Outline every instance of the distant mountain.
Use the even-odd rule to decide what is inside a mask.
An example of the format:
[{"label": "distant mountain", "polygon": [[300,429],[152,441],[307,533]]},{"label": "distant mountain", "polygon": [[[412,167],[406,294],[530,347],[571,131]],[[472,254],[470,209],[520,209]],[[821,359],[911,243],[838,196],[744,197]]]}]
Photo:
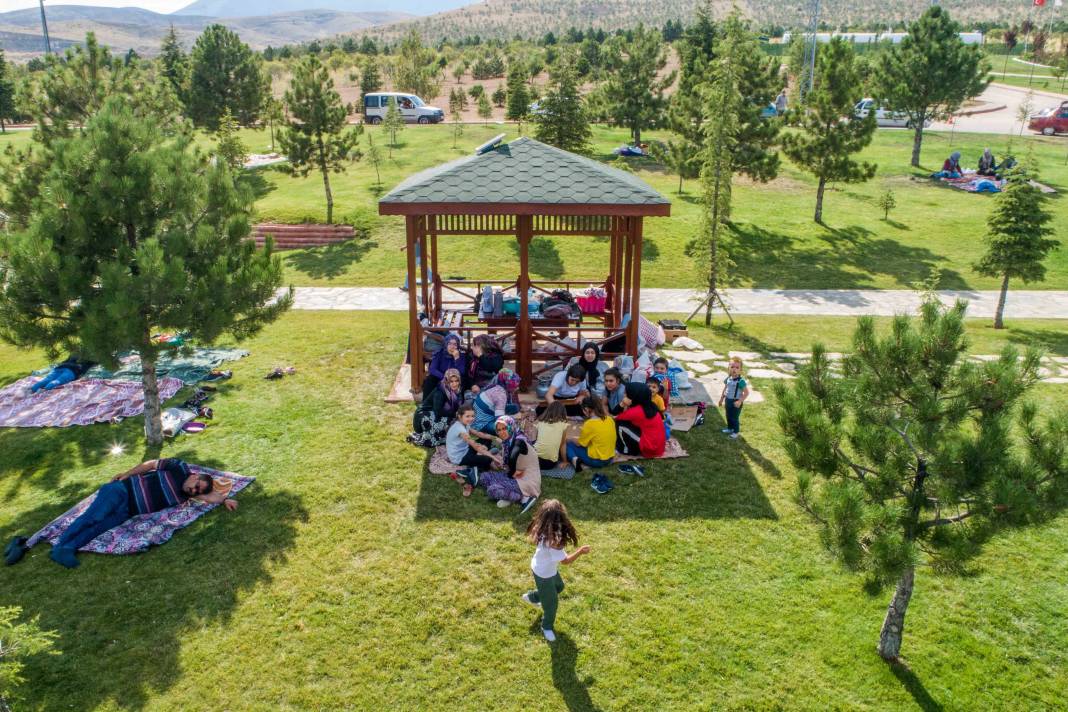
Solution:
[{"label": "distant mountain", "polygon": [[176,11],[174,15],[199,15],[217,17],[237,17],[270,15],[283,12],[294,12],[325,9],[344,12],[361,13],[387,11],[391,12],[418,15],[429,15],[454,9],[471,4],[473,0],[194,0],[196,1]]},{"label": "distant mountain", "polygon": [[[221,23],[238,33],[245,42],[255,49],[335,37],[340,34],[359,33],[377,25],[392,23],[413,17],[399,11],[354,13],[331,10],[309,10],[261,16],[227,18],[187,15],[167,15],[136,8],[117,8],[65,5],[47,7],[49,32],[55,50],[84,40],[86,32],[93,31],[100,42],[121,53],[131,49],[146,57],[158,53],[161,40],[172,24],[187,49],[208,24]],[[12,59],[23,59],[43,53],[39,9],[33,8],[0,14],[0,43]]]},{"label": "distant mountain", "polygon": [[[539,37],[550,31],[558,33],[571,27],[594,27],[609,30],[636,26],[639,22],[660,27],[668,20],[690,21],[701,0],[486,0],[481,3],[376,29],[374,34],[391,40],[414,26],[427,41],[476,35],[483,37],[506,39],[514,36]],[[916,18],[931,4],[930,0],[822,0],[820,19],[832,27],[887,23]],[[808,25],[812,0],[713,0],[715,14],[722,18],[735,6],[760,26],[775,25],[791,28]],[[942,0],[941,4],[959,21],[967,27],[969,23],[1023,18],[1027,12],[1028,2],[1009,3],[1005,0]]]}]

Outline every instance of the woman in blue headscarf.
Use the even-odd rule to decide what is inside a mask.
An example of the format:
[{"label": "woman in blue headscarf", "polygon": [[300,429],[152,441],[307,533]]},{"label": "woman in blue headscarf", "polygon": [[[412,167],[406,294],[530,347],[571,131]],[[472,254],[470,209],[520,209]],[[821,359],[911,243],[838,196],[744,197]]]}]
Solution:
[{"label": "woman in blue headscarf", "polygon": [[413,433],[407,437],[410,443],[426,447],[434,447],[445,444],[447,431],[461,402],[461,373],[455,369],[445,371],[443,380],[423,400],[413,417]]},{"label": "woman in blue headscarf", "polygon": [[450,369],[456,369],[462,376],[467,373],[467,356],[462,349],[461,338],[458,334],[451,332],[446,335],[443,345],[434,355],[430,363],[427,375],[423,383],[422,390],[424,398],[439,386],[446,372]]}]

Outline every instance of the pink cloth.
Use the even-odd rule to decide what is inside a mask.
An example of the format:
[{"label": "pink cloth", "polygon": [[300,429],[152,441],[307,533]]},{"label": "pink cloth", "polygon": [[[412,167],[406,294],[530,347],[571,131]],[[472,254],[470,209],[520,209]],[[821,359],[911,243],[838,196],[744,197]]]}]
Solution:
[{"label": "pink cloth", "polygon": [[[34,376],[28,376],[0,390],[0,427],[63,427],[101,422],[117,422],[125,418],[136,416],[144,413],[144,394],[140,381],[130,381],[95,379],[80,379],[53,390],[42,390],[33,395],[28,394],[28,388],[41,378]],[[182,380],[165,376],[159,380],[159,393],[161,403],[174,396],[183,385]]]}]

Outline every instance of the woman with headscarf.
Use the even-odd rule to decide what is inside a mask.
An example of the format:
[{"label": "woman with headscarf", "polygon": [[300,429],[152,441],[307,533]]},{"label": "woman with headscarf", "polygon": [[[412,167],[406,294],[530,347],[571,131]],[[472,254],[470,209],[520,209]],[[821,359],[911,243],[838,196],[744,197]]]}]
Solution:
[{"label": "woman with headscarf", "polygon": [[643,383],[632,382],[627,384],[623,401],[624,411],[616,417],[617,442],[615,449],[622,454],[640,456],[646,458],[658,458],[664,454],[666,439],[663,417],[652,399],[652,394],[648,386]]},{"label": "woman with headscarf", "polygon": [[985,176],[995,176],[997,167],[995,159],[989,148],[985,148],[983,154],[979,160],[977,174]]},{"label": "woman with headscarf", "polygon": [[533,505],[540,494],[541,474],[536,451],[512,416],[502,416],[496,420],[495,429],[497,436],[502,442],[501,452],[507,472],[487,472],[479,474],[478,485],[485,487],[489,498],[497,501],[498,506],[504,508],[514,502],[522,505],[522,512],[528,511]]},{"label": "woman with headscarf", "polygon": [[517,413],[519,409],[517,404],[513,403],[513,398],[519,387],[520,378],[509,369],[501,369],[492,383],[483,388],[474,399],[475,419],[470,429],[471,434],[475,437],[485,440],[490,440],[493,436],[494,423],[500,417]]},{"label": "woman with headscarf", "polygon": [[608,364],[600,360],[600,351],[597,344],[590,342],[584,345],[581,355],[573,358],[567,363],[568,367],[576,364],[584,369],[586,389],[588,393],[604,393],[603,375],[608,368]]},{"label": "woman with headscarf", "polygon": [[960,165],[960,159],[961,155],[959,151],[954,151],[944,162],[942,169],[942,177],[953,179],[959,178],[963,175],[963,171]]},{"label": "woman with headscarf", "polygon": [[413,433],[407,437],[410,443],[426,447],[434,447],[445,444],[448,428],[461,402],[461,373],[455,369],[449,369],[443,375],[441,382],[423,400],[413,417]]},{"label": "woman with headscarf", "polygon": [[504,357],[500,345],[496,339],[487,334],[480,334],[473,339],[472,346],[472,354],[469,360],[466,384],[472,393],[477,395],[480,391],[495,382],[498,374],[504,366]]},{"label": "woman with headscarf", "polygon": [[445,373],[450,369],[456,369],[461,375],[461,379],[467,372],[467,356],[462,349],[460,335],[450,331],[445,337],[443,345],[434,355],[430,363],[427,375],[423,383],[422,390],[424,398],[430,394],[439,386]]}]

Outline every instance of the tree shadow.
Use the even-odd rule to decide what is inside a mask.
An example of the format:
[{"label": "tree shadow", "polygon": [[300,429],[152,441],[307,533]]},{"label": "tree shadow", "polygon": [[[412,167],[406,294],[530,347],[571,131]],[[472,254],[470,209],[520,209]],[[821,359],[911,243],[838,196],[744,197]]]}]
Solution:
[{"label": "tree shadow", "polygon": [[[59,632],[58,656],[35,656],[29,659],[24,674],[35,683],[25,687],[28,708],[55,709],[73,698],[85,709],[108,708],[143,709],[153,697],[177,684],[185,675],[180,657],[183,633],[192,629],[225,625],[247,592],[272,580],[272,572],[296,543],[297,523],[308,519],[300,497],[288,492],[267,493],[256,483],[237,496],[242,507],[232,514],[219,507],[176,534],[169,544],[136,556],[81,555],[81,567],[70,572],[49,561],[47,542],[31,549],[21,563],[5,577],[0,595],[6,604],[21,606],[28,616],[40,616],[41,627]],[[32,533],[89,492],[82,487],[63,487],[64,504],[45,504],[23,513],[5,529],[4,540],[16,532]],[[205,670],[218,662],[204,660]]]},{"label": "tree shadow", "polygon": [[252,193],[255,200],[259,200],[270,193],[276,190],[277,186],[269,181],[262,175],[263,169],[258,170],[249,170],[243,171],[238,175],[237,182],[239,185],[247,187]]},{"label": "tree shadow", "polygon": [[[528,248],[529,266],[530,272],[549,280],[559,280],[564,274],[565,268],[555,243],[547,237],[536,237],[531,240]],[[513,240],[508,242],[518,258],[519,252],[519,245],[517,241]]]},{"label": "tree shadow", "polygon": [[942,267],[943,257],[925,248],[903,245],[894,240],[874,237],[870,230],[859,226],[836,228],[825,225],[815,242],[804,243],[785,233],[773,232],[754,224],[730,224],[731,239],[728,249],[736,265],[736,274],[745,274],[756,288],[845,289],[866,289],[875,287],[874,278],[881,275],[890,277],[903,287],[912,288],[925,283],[934,274],[938,275],[937,289],[964,290],[971,288],[958,272]]},{"label": "tree shadow", "polygon": [[[571,637],[564,633],[557,633],[555,642],[549,644],[551,659],[553,684],[560,694],[569,712],[597,712],[600,708],[593,702],[588,689],[593,682],[592,678],[580,679],[577,672],[578,649]],[[532,634],[541,636],[540,622],[536,621],[531,626]]]},{"label": "tree shadow", "polygon": [[310,277],[332,279],[344,274],[349,266],[360,261],[373,249],[377,246],[377,242],[367,239],[356,238],[343,242],[288,253],[284,258],[288,265]]},{"label": "tree shadow", "polygon": [[940,712],[944,709],[943,705],[934,699],[926,689],[922,682],[908,666],[900,661],[888,662],[890,670],[910,694],[918,706],[925,712]]},{"label": "tree shadow", "polygon": [[654,240],[650,238],[645,238],[642,242],[642,251],[641,258],[643,262],[650,261],[654,261],[658,259],[660,254],[659,248]]},{"label": "tree shadow", "polygon": [[1012,326],[1011,321],[1007,328],[1009,342],[1023,346],[1038,345],[1047,355],[1060,356],[1068,356],[1068,328],[1063,330],[1045,329],[1027,329]]}]

